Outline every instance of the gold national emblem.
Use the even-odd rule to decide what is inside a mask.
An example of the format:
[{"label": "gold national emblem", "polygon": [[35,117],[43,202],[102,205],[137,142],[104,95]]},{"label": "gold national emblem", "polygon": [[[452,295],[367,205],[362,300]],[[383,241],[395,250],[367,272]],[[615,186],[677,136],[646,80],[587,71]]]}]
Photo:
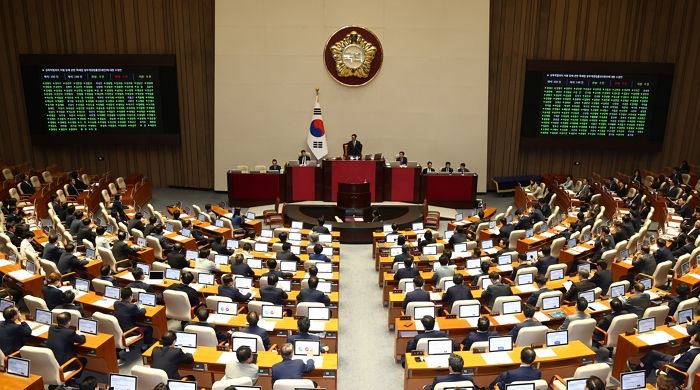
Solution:
[{"label": "gold national emblem", "polygon": [[358,32],[353,30],[342,39],[331,46],[330,51],[335,62],[335,66],[338,76],[343,77],[352,77],[365,78],[369,77],[372,62],[377,52],[377,48],[371,43],[365,39]]}]

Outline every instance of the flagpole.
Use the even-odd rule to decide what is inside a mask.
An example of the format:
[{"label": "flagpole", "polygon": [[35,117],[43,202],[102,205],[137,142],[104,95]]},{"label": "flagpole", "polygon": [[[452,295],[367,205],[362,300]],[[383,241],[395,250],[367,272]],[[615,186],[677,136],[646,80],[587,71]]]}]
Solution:
[{"label": "flagpole", "polygon": [[321,89],[317,87],[316,89],[315,87],[316,95],[316,102],[319,102],[319,89]]}]

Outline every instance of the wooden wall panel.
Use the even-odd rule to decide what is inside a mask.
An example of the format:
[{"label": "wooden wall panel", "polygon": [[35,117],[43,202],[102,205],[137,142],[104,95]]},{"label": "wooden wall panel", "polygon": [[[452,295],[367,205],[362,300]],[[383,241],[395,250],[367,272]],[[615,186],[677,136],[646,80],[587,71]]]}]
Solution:
[{"label": "wooden wall panel", "polygon": [[[38,0],[0,0],[0,127],[0,160],[9,163],[29,162],[37,167],[55,163],[67,169],[81,167],[90,172],[112,171],[117,176],[139,171],[151,178],[156,186],[174,185],[201,188],[213,188],[213,110],[214,0],[62,0],[58,1]],[[150,145],[107,145],[95,147],[42,147],[31,145],[27,130],[27,120],[24,106],[18,54],[95,54],[176,54],[180,104],[181,142],[180,146]],[[98,161],[97,156],[103,156],[105,161]]]},{"label": "wooden wall panel", "polygon": [[[606,175],[619,171],[631,172],[637,167],[660,169],[678,164],[682,158],[700,164],[700,138],[697,134],[700,126],[700,99],[696,99],[700,86],[700,4],[693,0],[492,0],[491,7],[488,167],[488,177],[532,173],[570,173],[584,175],[594,171]],[[640,153],[633,150],[619,151],[524,149],[519,146],[525,64],[527,59],[560,60],[671,62],[676,64],[673,88],[665,138],[662,150],[657,153]],[[580,166],[573,165],[575,161],[581,161]]]}]

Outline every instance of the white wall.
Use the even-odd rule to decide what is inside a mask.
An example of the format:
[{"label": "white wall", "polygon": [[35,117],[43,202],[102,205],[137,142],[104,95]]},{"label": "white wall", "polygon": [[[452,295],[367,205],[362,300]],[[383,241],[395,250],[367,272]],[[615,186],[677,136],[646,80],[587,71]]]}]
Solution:
[{"label": "white wall", "polygon": [[[487,124],[489,33],[489,0],[355,0],[351,2],[332,0],[216,0],[215,10],[215,190],[226,190],[226,171],[240,164],[268,164],[273,157],[282,163],[296,158],[298,151],[304,147],[313,107],[316,86],[320,88],[320,97],[330,156],[342,155],[342,145],[354,131],[364,145],[364,153],[381,153],[392,157],[402,149],[410,160],[422,162],[432,160],[437,169],[448,159],[455,168],[461,161],[480,175],[478,190],[485,191],[487,160]],[[378,36],[384,51],[384,60],[381,71],[369,85],[357,88],[341,86],[328,75],[323,62],[323,48],[329,37],[337,30],[348,25],[364,26]]]}]

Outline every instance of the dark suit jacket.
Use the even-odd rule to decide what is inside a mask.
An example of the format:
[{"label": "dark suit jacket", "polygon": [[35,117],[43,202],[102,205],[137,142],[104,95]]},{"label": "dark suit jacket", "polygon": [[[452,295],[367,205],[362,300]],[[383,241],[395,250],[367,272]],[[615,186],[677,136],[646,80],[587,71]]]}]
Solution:
[{"label": "dark suit jacket", "polygon": [[460,233],[455,232],[450,238],[449,240],[449,244],[454,245],[454,244],[466,242],[466,234]]},{"label": "dark suit jacket", "polygon": [[266,351],[270,348],[270,340],[267,332],[265,329],[256,325],[254,326],[249,326],[240,330],[242,332],[257,335],[261,337],[261,338]]},{"label": "dark suit jacket", "polygon": [[51,243],[47,243],[43,250],[42,257],[44,259],[49,260],[57,264],[61,256],[65,251],[57,245]]},{"label": "dark suit jacket", "polygon": [[231,299],[235,302],[244,302],[248,301],[251,297],[251,293],[246,293],[248,294],[243,295],[238,288],[221,285],[218,288],[218,295],[220,296],[227,297]]},{"label": "dark suit jacket", "polygon": [[550,255],[551,256],[546,256],[540,259],[535,263],[535,267],[538,269],[538,273],[542,275],[546,274],[547,268],[551,265],[558,264],[558,260],[554,257]]},{"label": "dark suit jacket", "polygon": [[310,162],[311,161],[311,157],[308,155],[298,156],[298,163],[301,164],[306,164]]},{"label": "dark suit jacket", "polygon": [[113,212],[117,212],[121,221],[128,221],[128,217],[125,212],[125,208],[121,201],[115,200],[112,205],[111,211]]},{"label": "dark suit jacket", "polygon": [[194,362],[192,354],[185,353],[179,348],[171,346],[166,347],[162,346],[154,349],[152,353],[152,368],[161,369],[167,373],[169,379],[175,379],[177,380],[181,379],[178,371],[180,364],[188,364]]},{"label": "dark suit jacket", "polygon": [[590,280],[598,287],[602,289],[602,294],[604,294],[608,291],[609,287],[613,282],[613,278],[610,269],[606,269],[601,271],[596,272]]},{"label": "dark suit jacket", "polygon": [[673,256],[677,258],[685,254],[690,253],[691,253],[694,248],[695,248],[693,244],[694,243],[688,243],[683,246],[672,252]]},{"label": "dark suit jacket", "polygon": [[238,264],[233,264],[231,267],[231,273],[235,275],[238,275],[248,277],[253,277],[255,274],[251,267],[247,264],[245,263],[242,263]]},{"label": "dark suit jacket", "polygon": [[82,245],[82,239],[86,239],[94,244],[96,235],[94,231],[92,230],[90,226],[81,225],[78,230],[76,237],[76,240],[77,238],[79,244]]},{"label": "dark suit jacket", "polygon": [[601,329],[605,331],[607,331],[609,328],[614,318],[620,315],[629,314],[626,310],[623,310],[619,312],[612,312],[606,315],[601,319],[598,322],[596,326]]},{"label": "dark suit jacket", "polygon": [[397,263],[403,263],[405,259],[411,258],[411,255],[408,253],[400,253],[394,257],[392,264]]},{"label": "dark suit jacket", "polygon": [[79,260],[76,256],[71,253],[63,253],[60,258],[57,267],[61,274],[65,274],[79,270],[84,268],[84,265],[89,262],[86,260]]},{"label": "dark suit jacket", "polygon": [[518,339],[517,338],[519,332],[522,328],[542,325],[542,323],[535,321],[531,319],[526,319],[525,321],[515,324],[513,328],[510,332],[509,335],[511,335],[514,342]]},{"label": "dark suit jacket", "polygon": [[440,383],[451,382],[470,381],[474,384],[474,380],[471,376],[459,373],[449,373],[451,374],[436,377],[431,385],[426,386],[424,390],[433,390],[436,385]]},{"label": "dark suit jacket", "polygon": [[282,361],[273,365],[271,370],[272,372],[272,385],[279,379],[303,379],[305,373],[310,372],[314,370],[314,361],[309,359],[306,363],[300,360],[284,359]]},{"label": "dark suit jacket", "polygon": [[0,349],[6,356],[17,351],[24,346],[24,338],[31,336],[32,331],[28,324],[25,321],[20,324],[7,322],[0,322]]},{"label": "dark suit jacket", "polygon": [[143,232],[145,228],[145,226],[141,219],[132,219],[127,222],[127,227],[131,232],[131,229],[135,229],[140,231]]},{"label": "dark suit jacket", "polygon": [[57,306],[61,305],[63,300],[63,294],[61,290],[53,286],[45,285],[42,289],[43,297],[46,303],[49,310],[53,310]]},{"label": "dark suit jacket", "polygon": [[[410,352],[416,350],[417,346],[419,340],[425,338],[450,338],[445,332],[437,330],[433,330],[431,331],[427,331],[417,334],[413,339],[409,341],[406,348],[406,352]],[[453,351],[459,346],[453,345]]]},{"label": "dark suit jacket", "polygon": [[409,268],[405,268],[398,269],[394,275],[394,280],[397,281],[408,278],[412,279],[419,275],[420,274],[418,269],[413,267]]},{"label": "dark suit jacket", "polygon": [[513,230],[515,230],[515,226],[512,224],[508,224],[501,226],[499,230],[499,235],[500,237],[505,239],[509,239],[510,235]]},{"label": "dark suit jacket", "polygon": [[144,228],[143,232],[144,236],[149,236],[155,229],[155,225],[149,224],[147,224]]},{"label": "dark suit jacket", "polygon": [[278,252],[276,255],[276,259],[279,260],[289,260],[293,261],[300,262],[300,261],[299,257],[290,251],[284,251],[282,252]]},{"label": "dark suit jacket", "polygon": [[326,305],[330,305],[330,298],[323,292],[316,289],[305,288],[300,291],[297,297],[297,302],[315,302],[322,303]]},{"label": "dark suit jacket", "polygon": [[323,234],[330,234],[330,232],[328,228],[322,225],[315,225],[317,226],[313,226],[311,230],[316,233]]},{"label": "dark suit jacket", "polygon": [[34,187],[33,186],[29,180],[25,180],[20,183],[20,186],[23,194],[29,195],[34,193],[35,191]]},{"label": "dark suit jacket", "polygon": [[262,301],[270,302],[276,305],[281,305],[286,298],[287,300],[287,293],[281,289],[273,286],[267,286],[259,289],[260,295]]},{"label": "dark suit jacket", "polygon": [[398,157],[397,156],[396,161],[400,163],[400,165],[407,165],[408,159],[407,161],[407,157],[403,156],[404,157]]},{"label": "dark suit jacket", "polygon": [[360,156],[361,158],[363,146],[361,142],[357,140],[356,140],[354,144],[353,144],[352,140],[347,143],[348,147],[347,148],[347,155],[350,156]]},{"label": "dark suit jacket", "polygon": [[490,336],[498,336],[498,333],[494,331],[488,331],[484,332],[476,331],[470,331],[465,339],[461,343],[463,346],[463,351],[467,351],[471,348],[472,344],[476,342],[487,341]]},{"label": "dark suit jacket", "polygon": [[300,340],[309,340],[320,341],[320,337],[316,335],[305,332],[300,332],[299,334],[295,334],[289,335],[287,339],[287,343],[295,344],[294,343],[295,341]]},{"label": "dark suit jacket", "polygon": [[538,290],[533,292],[530,296],[527,301],[527,305],[528,304],[532,306],[535,306],[539,297],[542,293],[552,291],[552,290],[546,287],[542,288]]},{"label": "dark suit jacket", "polygon": [[82,222],[81,220],[76,218],[72,220],[70,225],[69,228],[69,233],[72,235],[77,235],[78,232],[80,227],[82,226]]},{"label": "dark suit jacket", "polygon": [[451,310],[454,302],[460,300],[467,300],[472,299],[472,295],[469,287],[462,284],[460,285],[454,285],[447,289],[444,293],[442,297],[442,302]]},{"label": "dark suit jacket", "polygon": [[675,362],[671,363],[672,366],[680,370],[680,371],[687,372],[687,371],[695,358],[700,352],[700,348],[692,348],[682,354]]},{"label": "dark suit jacket", "polygon": [[131,255],[135,255],[136,251],[131,248],[127,242],[119,240],[115,240],[113,244],[112,251],[114,258],[118,261],[126,259]]},{"label": "dark suit jacket", "polygon": [[530,217],[523,215],[522,215],[515,226],[515,230],[526,230],[530,229],[533,225],[533,223]]},{"label": "dark suit jacket", "polygon": [[312,260],[328,262],[332,261],[331,260],[329,257],[322,253],[320,254],[312,253],[309,255],[309,259]]},{"label": "dark suit jacket", "polygon": [[189,266],[188,262],[183,254],[176,252],[170,252],[167,256],[167,262],[170,266],[171,268],[182,269]]},{"label": "dark suit jacket", "polygon": [[405,310],[410,302],[430,302],[430,293],[422,289],[417,289],[406,294],[403,303],[403,309]]},{"label": "dark suit jacket", "polygon": [[504,296],[509,296],[513,295],[512,291],[509,285],[505,284],[499,281],[498,283],[488,286],[486,290],[482,294],[483,302],[484,300],[489,308],[493,308],[493,305],[497,297]]},{"label": "dark suit jacket", "polygon": [[568,301],[574,301],[578,299],[578,293],[594,289],[597,286],[589,279],[588,279],[577,282],[574,283],[564,296],[564,299]]},{"label": "dark suit jacket", "polygon": [[81,316],[81,317],[85,317],[85,313],[81,305],[73,303],[63,303],[63,304],[56,306],[55,310],[56,309],[69,310],[75,310],[79,312]]},{"label": "dark suit jacket", "polygon": [[651,304],[650,296],[646,293],[641,293],[643,294],[636,295],[628,299],[624,306],[625,310],[635,314],[641,319],[645,311]]},{"label": "dark suit jacket", "polygon": [[113,314],[117,319],[122,330],[123,331],[127,331],[132,328],[137,326],[136,321],[144,316],[146,312],[145,308],[140,309],[136,304],[123,301],[118,301],[114,303],[114,312]]},{"label": "dark suit jacket", "polygon": [[653,275],[657,265],[654,256],[650,254],[645,254],[637,259],[633,260],[634,271],[637,273],[642,273],[646,274],[650,276]]},{"label": "dark suit jacket", "polygon": [[77,356],[75,344],[83,344],[86,340],[85,336],[79,335],[72,329],[55,326],[51,326],[48,333],[47,347],[51,349],[59,365],[62,365],[72,358]]},{"label": "dark suit jacket", "polygon": [[182,283],[175,283],[168,287],[167,289],[175,291],[181,291],[186,293],[188,297],[191,306],[194,307],[200,303],[199,296],[196,290],[189,286]]},{"label": "dark suit jacket", "polygon": [[135,281],[127,285],[127,287],[132,288],[136,288],[144,290],[147,292],[152,293],[154,292],[153,287],[153,286],[146,283],[142,281]]},{"label": "dark suit jacket", "polygon": [[537,380],[541,378],[541,374],[540,370],[530,366],[522,366],[502,373],[491,383],[490,387],[493,388],[497,383],[501,389],[505,389],[505,385],[509,384],[516,381],[528,381]]},{"label": "dark suit jacket", "polygon": [[228,249],[227,249],[225,244],[220,244],[215,242],[211,244],[211,249],[219,254],[223,254],[229,256],[233,253]]}]

